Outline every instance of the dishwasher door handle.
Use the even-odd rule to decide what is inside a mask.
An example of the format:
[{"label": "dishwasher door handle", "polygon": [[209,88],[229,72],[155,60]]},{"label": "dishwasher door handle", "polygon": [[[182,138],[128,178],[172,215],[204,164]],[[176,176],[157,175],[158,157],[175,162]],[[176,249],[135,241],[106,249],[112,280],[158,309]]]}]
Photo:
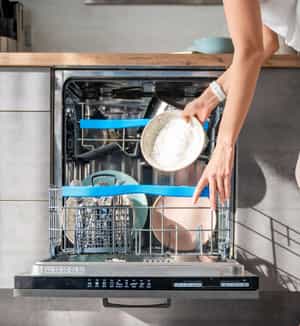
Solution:
[{"label": "dishwasher door handle", "polygon": [[166,301],[160,302],[162,303],[147,304],[126,304],[114,303],[109,300],[109,298],[103,298],[102,301],[104,307],[109,308],[169,308],[171,305],[171,299],[169,298],[163,299]]}]

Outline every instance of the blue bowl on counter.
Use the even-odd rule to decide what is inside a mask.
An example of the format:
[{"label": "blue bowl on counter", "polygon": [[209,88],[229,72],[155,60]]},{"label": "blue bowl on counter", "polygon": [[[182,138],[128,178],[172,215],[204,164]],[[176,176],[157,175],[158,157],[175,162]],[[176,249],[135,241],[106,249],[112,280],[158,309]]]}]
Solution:
[{"label": "blue bowl on counter", "polygon": [[189,51],[202,53],[209,54],[231,53],[234,53],[234,49],[233,44],[231,38],[223,37],[208,37],[204,38],[198,39],[193,42],[192,46],[188,48]]}]

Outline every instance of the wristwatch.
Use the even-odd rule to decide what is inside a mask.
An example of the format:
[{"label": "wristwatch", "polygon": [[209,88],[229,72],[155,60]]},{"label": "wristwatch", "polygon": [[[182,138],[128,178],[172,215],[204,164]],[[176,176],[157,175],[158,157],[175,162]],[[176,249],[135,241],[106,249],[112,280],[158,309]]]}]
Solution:
[{"label": "wristwatch", "polygon": [[226,99],[226,95],[220,85],[215,81],[214,81],[209,85],[212,91],[219,100],[221,102],[222,102]]}]

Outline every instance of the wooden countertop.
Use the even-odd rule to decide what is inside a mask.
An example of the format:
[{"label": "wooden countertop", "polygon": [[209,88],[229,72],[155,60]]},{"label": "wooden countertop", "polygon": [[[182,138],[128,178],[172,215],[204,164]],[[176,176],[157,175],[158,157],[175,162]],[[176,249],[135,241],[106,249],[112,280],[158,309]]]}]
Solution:
[{"label": "wooden countertop", "polygon": [[[228,54],[209,55],[201,54],[164,54],[150,53],[146,54],[140,53],[82,53],[0,53],[0,67],[68,67],[83,66],[87,67],[98,66],[151,66],[155,67],[164,66],[174,67],[178,66],[199,67],[211,67],[222,68],[226,67],[231,63],[232,55]],[[265,67],[292,68],[300,68],[300,56],[294,55],[275,55],[264,65]]]}]

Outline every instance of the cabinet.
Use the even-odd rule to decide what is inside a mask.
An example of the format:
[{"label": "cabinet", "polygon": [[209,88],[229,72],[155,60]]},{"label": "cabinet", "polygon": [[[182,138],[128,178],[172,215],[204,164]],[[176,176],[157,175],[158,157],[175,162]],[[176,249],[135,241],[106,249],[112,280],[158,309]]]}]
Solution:
[{"label": "cabinet", "polygon": [[50,69],[39,70],[23,69],[0,69],[0,151],[1,155],[0,166],[0,279],[0,288],[11,288],[13,284],[13,277],[17,271],[26,271],[37,258],[48,256],[47,230],[48,221],[47,212],[48,187],[50,176]]}]

